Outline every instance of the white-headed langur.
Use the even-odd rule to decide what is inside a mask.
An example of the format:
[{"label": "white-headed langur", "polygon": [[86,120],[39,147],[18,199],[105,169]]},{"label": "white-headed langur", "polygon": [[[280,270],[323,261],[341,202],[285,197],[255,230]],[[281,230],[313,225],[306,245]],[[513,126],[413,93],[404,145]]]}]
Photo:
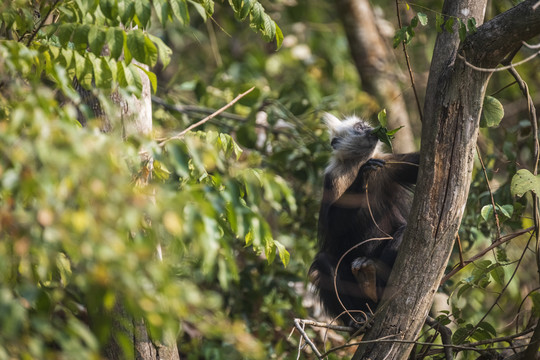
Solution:
[{"label": "white-headed langur", "polygon": [[[412,200],[412,191],[417,179],[419,159],[419,153],[401,154],[388,154],[381,151],[382,144],[374,133],[374,129],[364,121],[354,116],[341,120],[330,114],[325,114],[325,121],[330,131],[333,154],[325,172],[323,197],[319,215],[318,232],[318,242],[319,250],[309,272],[310,279],[318,291],[322,304],[329,315],[350,326],[358,326],[351,316],[358,320],[366,320],[366,315],[375,310],[384,290],[406,227]],[[336,277],[337,295],[334,286],[334,277]]]}]

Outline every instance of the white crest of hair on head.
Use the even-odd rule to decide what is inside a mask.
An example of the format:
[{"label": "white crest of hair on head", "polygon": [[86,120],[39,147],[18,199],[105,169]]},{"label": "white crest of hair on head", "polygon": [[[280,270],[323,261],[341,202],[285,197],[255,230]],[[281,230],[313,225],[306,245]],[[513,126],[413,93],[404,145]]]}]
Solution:
[{"label": "white crest of hair on head", "polygon": [[342,120],[333,115],[329,113],[323,113],[323,120],[328,128],[331,134],[335,135],[344,133],[347,129],[352,129],[354,124],[360,122],[364,122],[363,120],[354,115],[348,116]]},{"label": "white crest of hair on head", "polygon": [[323,114],[323,120],[326,125],[331,133],[334,134],[338,133],[341,126],[342,126],[342,122],[335,116],[327,112]]}]

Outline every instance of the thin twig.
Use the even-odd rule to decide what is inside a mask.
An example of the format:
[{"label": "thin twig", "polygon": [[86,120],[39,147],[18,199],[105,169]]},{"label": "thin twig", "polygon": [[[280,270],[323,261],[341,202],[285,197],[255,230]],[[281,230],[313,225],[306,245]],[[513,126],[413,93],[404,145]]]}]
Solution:
[{"label": "thin twig", "polygon": [[312,349],[319,359],[323,358],[321,354],[315,345],[304,330],[304,326],[301,325],[305,325],[305,320],[297,319],[295,319],[294,322],[295,328],[298,330],[302,337],[306,342]]},{"label": "thin twig", "polygon": [[539,49],[540,47],[540,43],[538,44],[533,45],[526,43],[528,42],[522,41],[522,44],[528,48],[531,49]]},{"label": "thin twig", "polygon": [[486,168],[482,158],[480,150],[477,144],[476,149],[477,153],[483,172],[486,183],[488,190],[489,193],[494,215],[497,231],[497,238],[501,238],[501,234],[500,223],[496,206],[492,190],[489,181]]},{"label": "thin twig", "polygon": [[[32,33],[28,41],[27,42],[27,46],[30,46],[33,40],[39,31],[41,29],[52,12],[56,7],[60,1],[61,0],[55,0],[55,1],[51,6],[45,17],[42,18],[38,26]],[[21,39],[18,40],[20,41],[23,39],[22,36]]]},{"label": "thin twig", "polygon": [[458,53],[457,56],[462,60],[463,60],[466,65],[473,69],[477,71],[484,72],[495,72],[504,71],[523,64],[533,59],[537,56],[540,55],[540,50],[532,55],[516,63],[510,64],[510,65],[497,68],[484,68],[478,67],[468,62],[465,58],[465,57]]},{"label": "thin twig", "polygon": [[178,139],[182,138],[187,132],[205,123],[220,114],[233,105],[243,97],[255,89],[254,86],[245,92],[239,95],[234,99],[230,102],[212,114],[208,116],[196,123],[191,125],[187,128],[176,135],[164,140],[159,143],[159,146],[162,146],[171,140]]},{"label": "thin twig", "polygon": [[[343,348],[364,344],[371,343],[400,343],[407,344],[426,345],[434,347],[444,348],[449,347],[453,350],[467,351],[484,352],[494,350],[499,350],[514,349],[521,348],[526,346],[525,344],[521,345],[502,347],[478,348],[471,346],[456,345],[450,344],[437,344],[425,342],[421,342],[412,340],[378,338],[380,339],[368,340],[363,340],[359,342],[351,343],[336,347],[331,349],[322,355],[324,357],[331,353]],[[398,336],[396,335],[390,335],[387,337],[394,336]]]},{"label": "thin twig", "polygon": [[490,94],[490,96],[494,96],[499,93],[513,85],[516,84],[516,81],[514,81],[506,85],[501,88]]},{"label": "thin twig", "polygon": [[[151,98],[154,103],[164,107],[166,109],[185,114],[191,114],[195,113],[211,115],[217,110],[215,109],[193,105],[176,105],[167,103],[164,99],[156,96],[152,96]],[[237,121],[246,121],[246,118],[242,116],[226,112],[222,112],[219,116],[225,118]]]},{"label": "thin twig", "polygon": [[[419,113],[420,121],[423,122],[423,116],[422,109],[417,91],[414,78],[413,72],[408,53],[406,49],[406,44],[404,40],[402,43],[403,50],[405,57],[407,67],[411,83],[415,97],[415,99]],[[396,10],[399,29],[403,28],[400,15],[399,10],[399,2],[400,1],[396,0]]]},{"label": "thin twig", "polygon": [[312,326],[317,327],[324,328],[337,331],[347,332],[349,333],[356,330],[356,328],[347,326],[335,325],[330,324],[323,322],[319,322],[312,320],[304,319],[300,319],[298,318],[294,320],[297,321],[304,323],[303,324]]},{"label": "thin twig", "polygon": [[463,255],[463,249],[459,234],[458,232],[456,235],[456,239],[458,246],[459,256],[460,260],[460,264],[463,268],[465,265]]},{"label": "thin twig", "polygon": [[485,249],[481,251],[472,257],[468,260],[464,261],[464,266],[458,265],[441,279],[440,285],[444,284],[447,281],[453,276],[467,265],[477,260],[493,249],[519,236],[534,230],[534,227],[529,227],[529,228],[521,230],[511,234],[505,235],[498,239]]}]

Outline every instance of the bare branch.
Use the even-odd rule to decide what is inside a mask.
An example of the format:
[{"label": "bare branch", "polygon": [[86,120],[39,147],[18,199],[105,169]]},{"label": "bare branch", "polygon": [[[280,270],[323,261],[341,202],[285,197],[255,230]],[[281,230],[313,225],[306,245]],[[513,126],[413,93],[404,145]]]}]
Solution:
[{"label": "bare branch", "polygon": [[511,64],[506,66],[495,68],[484,68],[476,66],[472,64],[465,59],[465,57],[458,53],[457,56],[462,60],[463,60],[466,65],[477,71],[484,72],[492,73],[511,69],[515,67],[523,64],[530,61],[539,55],[540,55],[540,51],[539,51],[524,59],[516,63]]},{"label": "bare branch", "polygon": [[[45,16],[41,18],[39,25],[35,28],[27,42],[27,46],[30,46],[33,40],[37,34],[45,24],[45,23],[49,17],[60,1],[61,0],[55,0],[55,2],[50,6],[49,10]],[[21,39],[18,40],[20,41],[23,39],[22,36]]]},{"label": "bare branch", "polygon": [[492,190],[489,181],[487,174],[486,168],[481,154],[478,146],[476,146],[476,151],[481,165],[488,190],[489,193],[494,216],[497,230],[497,238],[501,238],[501,232],[499,219],[498,214]]},{"label": "bare branch", "polygon": [[305,326],[304,320],[299,319],[295,319],[294,322],[296,328],[299,332],[304,340],[312,349],[319,359],[323,358],[321,354],[315,345],[304,330],[304,324]]},{"label": "bare branch", "polygon": [[186,133],[203,124],[220,114],[233,105],[242,98],[248,94],[256,88],[254,86],[245,92],[239,95],[234,99],[230,102],[212,114],[208,116],[196,123],[191,125],[187,128],[176,135],[164,140],[159,143],[159,146],[162,146],[171,140],[178,139],[182,138]]},{"label": "bare branch", "polygon": [[[411,64],[410,63],[410,59],[406,47],[406,42],[402,40],[402,46],[404,54],[409,75],[415,98],[421,122],[423,122],[423,115],[422,108],[417,91],[413,73]],[[398,25],[401,30],[402,24],[399,9],[399,0],[396,0],[396,10],[398,22]]]},{"label": "bare branch", "polygon": [[[167,103],[164,99],[156,96],[152,96],[152,102],[153,102],[169,110],[170,110],[185,114],[206,114],[210,115],[217,111],[215,109],[193,105],[176,105]],[[225,118],[238,121],[245,121],[246,118],[238,115],[226,112],[222,112],[219,116]]]}]

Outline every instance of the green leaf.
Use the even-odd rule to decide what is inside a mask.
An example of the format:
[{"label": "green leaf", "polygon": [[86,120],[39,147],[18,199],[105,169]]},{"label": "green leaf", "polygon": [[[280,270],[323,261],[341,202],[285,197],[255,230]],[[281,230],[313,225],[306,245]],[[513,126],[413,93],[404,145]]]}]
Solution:
[{"label": "green leaf", "polygon": [[89,46],[92,52],[97,55],[99,56],[104,45],[106,40],[106,33],[101,29],[103,28],[93,25],[90,28],[88,35],[88,40]]},{"label": "green leaf", "polygon": [[263,237],[264,241],[265,253],[267,260],[267,261],[270,265],[275,260],[277,247],[273,239],[269,238]]},{"label": "green leaf", "polygon": [[214,0],[198,0],[198,2],[202,4],[205,10],[208,15],[212,15],[214,12]]},{"label": "green leaf", "polygon": [[421,12],[418,12],[417,15],[419,21],[422,26],[426,26],[428,22],[428,18],[427,15]]},{"label": "green leaf", "polygon": [[417,27],[417,26],[419,22],[418,16],[414,16],[411,20],[410,27],[414,28]]},{"label": "green leaf", "polygon": [[276,32],[276,50],[278,50],[281,48],[283,41],[284,37],[282,31],[277,24],[275,24]]},{"label": "green leaf", "polygon": [[521,197],[526,193],[530,191],[535,193],[536,195],[540,195],[540,180],[539,176],[534,176],[529,170],[525,169],[519,169],[516,174],[512,177],[510,190],[513,196]]},{"label": "green leaf", "polygon": [[157,45],[157,51],[162,64],[164,68],[167,67],[167,66],[170,62],[172,51],[160,38],[151,34],[146,34],[149,39],[155,44]]},{"label": "green leaf", "polygon": [[459,28],[458,31],[459,37],[461,42],[463,42],[465,40],[467,33],[466,25],[464,23],[461,19],[458,19]]},{"label": "green leaf", "polygon": [[290,260],[290,255],[288,251],[286,249],[284,245],[277,241],[274,241],[274,243],[277,249],[280,259],[286,268]]},{"label": "green leaf", "polygon": [[119,28],[112,27],[107,30],[106,37],[106,41],[109,48],[110,54],[111,57],[116,60],[121,56],[125,41],[126,37],[125,32]]},{"label": "green leaf", "polygon": [[68,69],[72,67],[74,59],[74,51],[70,49],[62,48],[61,53],[64,58],[66,66]]},{"label": "green leaf", "polygon": [[127,39],[127,34],[125,35],[126,41],[124,41],[123,54],[124,58],[124,62],[127,64],[131,63],[131,62],[133,58],[132,54],[128,46]]},{"label": "green leaf", "polygon": [[188,0],[190,4],[194,6],[196,10],[204,21],[206,22],[207,18],[207,14],[205,8],[200,4],[192,0]]},{"label": "green leaf", "polygon": [[458,328],[454,333],[452,336],[452,343],[457,345],[462,344],[466,340],[473,329],[473,326],[470,324],[468,324],[464,327]]},{"label": "green leaf", "polygon": [[157,78],[156,74],[150,71],[149,71],[142,67],[137,65],[134,66],[136,66],[148,76],[152,89],[154,93],[157,91]]},{"label": "green leaf", "polygon": [[99,3],[100,8],[102,13],[109,19],[114,20],[118,14],[118,5],[117,0],[100,0]]},{"label": "green leaf", "polygon": [[175,17],[179,20],[181,24],[186,25],[190,24],[189,23],[189,14],[186,0],[169,0],[171,8]]},{"label": "green leaf", "polygon": [[170,175],[170,172],[161,161],[154,160],[153,165],[153,175],[158,179],[163,181],[164,180],[168,179]]},{"label": "green leaf", "polygon": [[270,42],[269,41],[273,40],[276,34],[276,24],[270,17],[270,16],[265,13],[263,13],[262,18],[262,31],[263,37],[266,41]]},{"label": "green leaf", "polygon": [[487,221],[492,218],[493,208],[493,207],[490,203],[490,205],[483,206],[481,210],[481,215],[484,220]]},{"label": "green leaf", "polygon": [[382,109],[377,115],[377,119],[378,119],[380,126],[386,128],[387,126],[387,114],[386,109]]},{"label": "green leaf", "polygon": [[142,30],[138,29],[134,29],[127,33],[127,47],[134,58],[141,63],[148,65],[151,67],[155,66],[158,56],[158,51],[156,47],[152,41],[144,34]]},{"label": "green leaf", "polygon": [[507,205],[499,206],[498,204],[498,210],[508,219],[512,217],[514,210],[514,209],[513,205],[509,204],[505,204]]},{"label": "green leaf", "polygon": [[76,53],[75,62],[76,60],[76,73],[79,84],[88,90],[92,88],[93,70],[93,65],[88,57],[82,56]]},{"label": "green leaf", "polygon": [[154,0],[153,3],[155,11],[156,16],[157,16],[159,21],[163,27],[165,27],[170,17],[170,8],[169,4],[167,0]]},{"label": "green leaf", "polygon": [[475,18],[470,18],[467,20],[467,24],[468,32],[472,34],[476,33],[477,29],[476,26],[476,22]]},{"label": "green leaf", "polygon": [[393,47],[396,48],[403,42],[408,43],[410,42],[411,36],[410,30],[413,30],[408,27],[409,26],[405,26],[398,30],[397,30],[395,36],[394,34],[393,43]]},{"label": "green leaf", "polygon": [[150,1],[146,0],[135,0],[135,14],[136,14],[141,26],[141,28],[146,28],[148,25],[150,20],[151,14],[151,5]]},{"label": "green leaf", "polygon": [[251,23],[255,25],[258,29],[262,26],[262,22],[263,22],[262,16],[264,13],[264,9],[260,3],[256,2],[254,2],[254,3],[251,10]]},{"label": "green leaf", "polygon": [[134,1],[130,0],[120,0],[118,3],[118,12],[123,25],[128,27],[130,24],[135,14],[135,5]]},{"label": "green leaf", "polygon": [[127,47],[134,58],[141,63],[146,64],[147,57],[146,50],[146,39],[142,30],[138,29],[134,29],[127,33]]},{"label": "green leaf", "polygon": [[240,20],[244,20],[251,12],[254,5],[256,1],[254,0],[244,0],[243,3],[244,4],[238,14],[238,16]]},{"label": "green leaf", "polygon": [[117,80],[119,84],[121,87],[125,87],[132,86],[134,83],[132,72],[127,69],[125,64],[123,63],[125,62],[118,62],[117,65]]},{"label": "green leaf", "polygon": [[480,120],[480,126],[485,128],[486,127],[495,127],[499,125],[501,121],[504,116],[504,109],[502,105],[499,100],[495,98],[490,96],[486,96],[483,103],[483,107]]},{"label": "green leaf", "polygon": [[239,12],[241,8],[242,4],[242,0],[229,0],[229,2],[235,13]]},{"label": "green leaf", "polygon": [[490,275],[492,276],[496,283],[500,285],[504,285],[505,283],[505,274],[504,270],[500,264],[495,264],[495,267],[490,271]]},{"label": "green leaf", "polygon": [[457,295],[457,297],[458,299],[469,290],[472,288],[472,284],[468,283],[465,284],[459,288]]},{"label": "green leaf", "polygon": [[478,324],[478,327],[488,332],[490,335],[495,336],[497,335],[497,333],[495,329],[490,323],[483,321]]},{"label": "green leaf", "polygon": [[442,27],[444,23],[444,18],[442,14],[438,13],[436,13],[436,29],[438,33],[441,33],[442,31]]},{"label": "green leaf", "polygon": [[113,76],[110,68],[109,67],[108,63],[105,58],[101,57],[94,57],[92,60],[93,66],[95,83],[97,87],[101,88],[110,89]]},{"label": "green leaf", "polygon": [[397,128],[392,130],[387,131],[387,135],[391,138],[389,139],[394,139],[395,136],[394,135],[405,126],[401,126]]},{"label": "green leaf", "polygon": [[141,95],[143,86],[140,72],[139,67],[133,63],[128,66],[127,70],[131,71],[133,81],[132,84],[134,87],[134,89],[132,89],[133,93],[138,97]]},{"label": "green leaf", "polygon": [[146,35],[144,39],[145,45],[145,64],[150,65],[148,66],[153,67],[156,65],[158,58],[158,51],[156,46]]},{"label": "green leaf", "polygon": [[62,46],[66,46],[70,40],[72,35],[73,35],[75,28],[75,24],[73,23],[64,23],[59,26],[56,32],[59,41]]},{"label": "green leaf", "polygon": [[75,30],[72,37],[72,41],[74,44],[76,50],[85,51],[88,45],[88,34],[90,29],[90,25],[82,24],[84,25],[79,25]]},{"label": "green leaf", "polygon": [[454,33],[453,27],[455,19],[456,18],[451,17],[447,19],[444,26],[445,26],[445,30],[449,33]]}]

